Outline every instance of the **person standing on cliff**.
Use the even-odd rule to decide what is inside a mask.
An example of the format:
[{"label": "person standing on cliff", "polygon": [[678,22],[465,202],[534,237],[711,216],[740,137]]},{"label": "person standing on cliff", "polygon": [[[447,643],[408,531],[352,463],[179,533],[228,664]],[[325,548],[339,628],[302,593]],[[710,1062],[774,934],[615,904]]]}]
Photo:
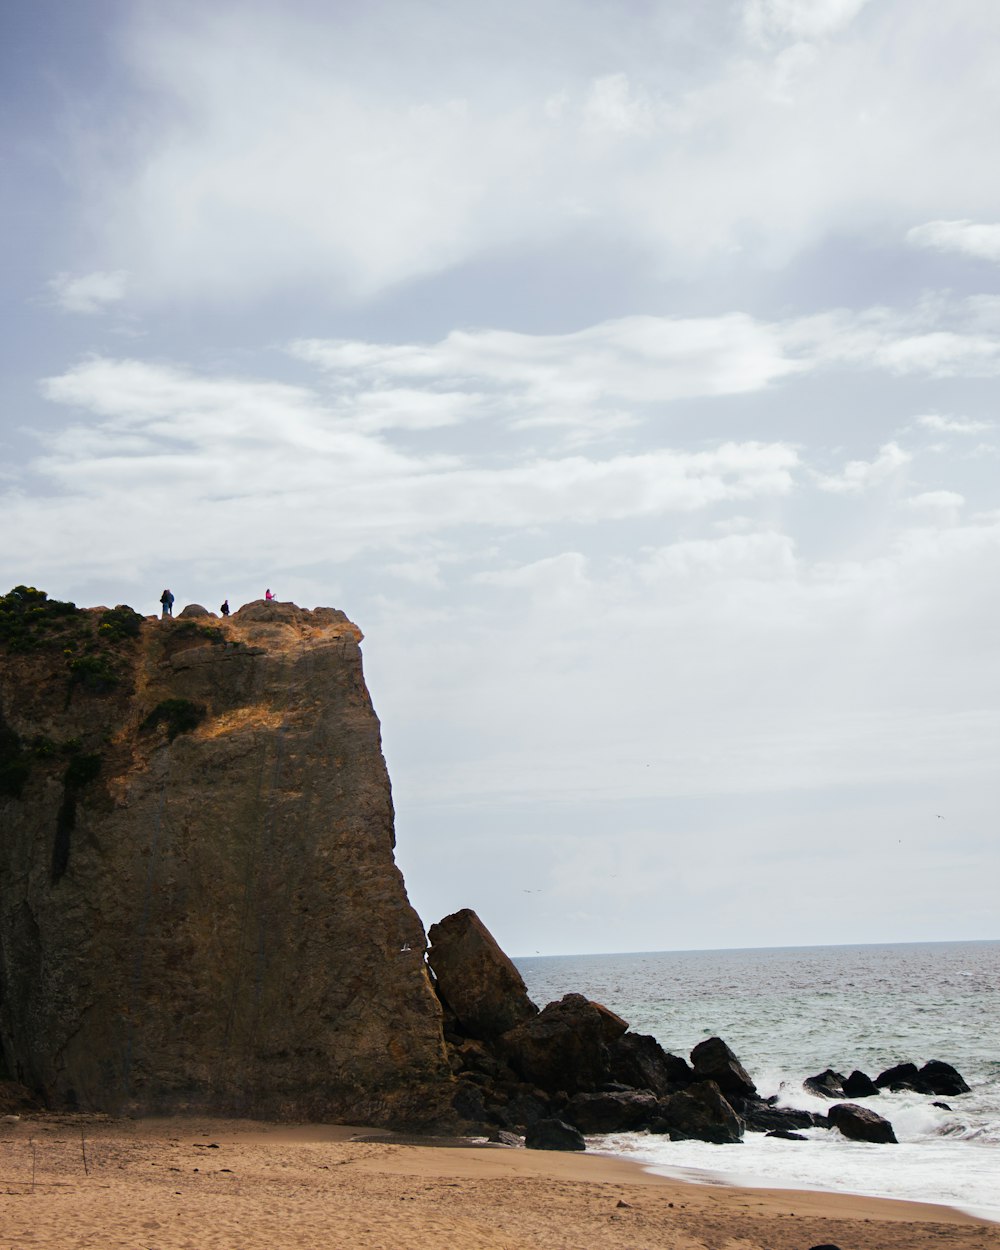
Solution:
[{"label": "person standing on cliff", "polygon": [[170,590],[165,588],[162,593],[160,599],[162,607],[162,618],[172,617],[172,609],[174,601],[174,596]]},{"label": "person standing on cliff", "polygon": [[223,602],[220,609],[221,613],[223,617],[228,617],[230,614],[230,608],[228,602],[228,597]]},{"label": "person standing on cliff", "polygon": [[274,600],[275,598],[270,589],[271,588],[267,588],[265,594],[265,600],[269,602]]}]

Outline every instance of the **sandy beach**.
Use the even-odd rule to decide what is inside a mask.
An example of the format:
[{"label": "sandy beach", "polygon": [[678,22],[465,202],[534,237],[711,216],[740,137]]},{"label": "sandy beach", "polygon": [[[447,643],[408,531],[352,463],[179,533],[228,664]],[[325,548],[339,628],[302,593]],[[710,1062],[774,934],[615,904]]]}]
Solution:
[{"label": "sandy beach", "polygon": [[293,1247],[366,1247],[372,1250],[420,1250],[453,1245],[468,1250],[511,1250],[522,1247],[706,1250],[804,1250],[830,1244],[845,1250],[1000,1247],[1000,1228],[944,1207],[839,1195],[692,1185],[653,1176],[626,1160],[498,1147],[425,1146],[398,1139],[359,1140],[369,1130],[327,1125],[291,1126],[200,1118],[113,1120],[66,1116],[25,1117],[0,1123],[0,1250],[189,1250],[282,1250]]}]

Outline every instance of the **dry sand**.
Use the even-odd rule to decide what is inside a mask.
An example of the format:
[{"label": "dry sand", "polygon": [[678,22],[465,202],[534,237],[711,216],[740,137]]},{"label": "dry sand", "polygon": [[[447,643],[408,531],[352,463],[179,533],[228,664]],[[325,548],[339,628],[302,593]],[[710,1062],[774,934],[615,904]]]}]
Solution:
[{"label": "dry sand", "polygon": [[1000,1250],[1000,1227],[942,1207],[838,1195],[691,1185],[653,1176],[625,1160],[497,1147],[449,1148],[411,1145],[397,1140],[351,1141],[366,1130],[316,1125],[299,1127],[195,1118],[130,1121],[74,1117],[24,1117],[18,1122],[0,1121],[0,1250],[270,1250],[362,1247],[379,1250],[571,1248],[575,1250],[667,1248],[682,1250],[804,1250],[830,1244],[845,1250]]}]

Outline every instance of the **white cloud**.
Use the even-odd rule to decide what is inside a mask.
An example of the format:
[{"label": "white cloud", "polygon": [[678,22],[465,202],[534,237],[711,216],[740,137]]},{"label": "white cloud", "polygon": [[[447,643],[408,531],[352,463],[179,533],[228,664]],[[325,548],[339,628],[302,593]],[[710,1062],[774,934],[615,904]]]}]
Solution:
[{"label": "white cloud", "polygon": [[395,386],[423,385],[432,398],[437,387],[468,386],[484,404],[487,389],[496,398],[508,394],[508,415],[525,424],[571,421],[585,425],[595,407],[659,404],[687,397],[725,395],[757,390],[808,367],[785,353],[779,329],[738,312],[716,317],[679,319],[637,316],[604,322],[567,335],[531,335],[500,330],[454,331],[436,344],[379,344],[342,340],[301,340],[290,345],[292,354],[324,369],[338,380],[368,386],[375,396]]},{"label": "white cloud", "polygon": [[978,223],[968,220],[936,220],[911,228],[907,233],[907,240],[911,245],[947,252],[955,252],[1000,263],[1000,223]]},{"label": "white cloud", "polygon": [[654,108],[650,100],[644,93],[636,94],[626,74],[620,73],[594,79],[582,106],[582,117],[584,128],[598,134],[605,133],[614,135],[647,134],[653,129],[655,123]]},{"label": "white cloud", "polygon": [[744,0],[744,20],[751,37],[760,38],[775,35],[781,35],[804,39],[816,39],[832,34],[848,26],[869,1],[867,0]]},{"label": "white cloud", "polygon": [[[94,504],[113,499],[113,513],[172,514],[175,524],[150,533],[141,526],[116,538],[119,553],[132,544],[136,560],[154,558],[177,545],[177,525],[189,528],[191,542],[223,552],[234,540],[289,559],[286,534],[299,518],[310,518],[294,560],[347,559],[363,550],[403,548],[417,536],[456,527],[486,526],[510,529],[561,522],[582,523],[690,512],[731,500],[749,500],[789,493],[798,464],[798,453],[782,443],[722,442],[707,450],[685,451],[665,447],[601,457],[533,454],[483,465],[454,453],[422,455],[394,446],[365,419],[353,421],[348,404],[330,406],[308,388],[236,378],[204,378],[178,367],[95,358],[43,383],[47,399],[82,411],[84,418],[43,440],[45,451],[33,467],[62,497],[10,503],[12,523],[42,533],[27,514],[47,508],[78,536],[103,530],[106,508]],[[89,559],[103,560],[101,542],[94,542]]]},{"label": "white cloud", "polygon": [[957,492],[946,490],[925,491],[917,495],[907,498],[904,502],[908,508],[936,517],[939,521],[952,524],[958,524],[965,501],[964,496]]},{"label": "white cloud", "polygon": [[[147,7],[122,41],[146,107],[133,145],[105,145],[115,156],[98,166],[89,147],[83,196],[107,269],[129,269],[143,301],[259,299],[276,290],[307,287],[337,302],[356,300],[515,246],[542,247],[557,237],[578,248],[629,243],[657,273],[695,275],[706,256],[766,269],[831,236],[852,236],[939,215],[957,198],[972,215],[993,207],[981,160],[1000,121],[989,48],[1000,26],[995,10],[964,0],[944,12],[921,5],[872,5],[863,40],[829,40],[791,54],[737,41],[738,17],[718,53],[691,60],[668,42],[653,16],[625,24],[600,5],[568,25],[555,14],[534,18],[532,54],[506,41],[489,48],[447,7],[435,17],[401,4],[363,12],[350,26],[314,24],[301,6],[246,22],[244,8],[226,2],[179,12]],[[750,25],[770,36],[819,40],[844,28],[863,8],[859,0],[763,0],[746,8]],[[941,43],[962,38],[963,73],[958,80],[926,72]]]},{"label": "white cloud", "polygon": [[929,430],[942,433],[969,434],[981,433],[994,427],[992,422],[966,418],[946,416],[938,414],[924,414],[916,418],[918,424]]},{"label": "white cloud", "polygon": [[911,456],[892,441],[881,448],[877,457],[873,461],[854,460],[847,463],[838,475],[817,475],[817,485],[824,491],[841,494],[858,494],[897,475],[910,462]]},{"label": "white cloud", "polygon": [[58,307],[67,312],[92,315],[104,312],[111,305],[121,301],[125,298],[127,286],[127,274],[121,270],[111,272],[97,271],[81,275],[60,273],[49,281],[48,286]]}]

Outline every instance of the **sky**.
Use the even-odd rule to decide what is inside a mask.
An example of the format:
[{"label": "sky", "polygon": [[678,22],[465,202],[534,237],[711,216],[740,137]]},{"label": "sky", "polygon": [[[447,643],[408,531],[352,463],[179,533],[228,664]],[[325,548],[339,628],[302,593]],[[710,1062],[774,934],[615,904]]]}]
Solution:
[{"label": "sky", "polygon": [[0,8],[0,302],[0,590],[25,582],[85,606],[124,603],[151,614],[165,585],[184,603],[239,605],[264,596],[343,609],[364,630],[363,659],[393,784],[399,864],[424,925],[471,906],[511,955],[1000,938],[1000,648],[1000,182],[994,157],[1000,125],[1000,7],[992,0],[519,0],[217,1],[7,0]]}]

